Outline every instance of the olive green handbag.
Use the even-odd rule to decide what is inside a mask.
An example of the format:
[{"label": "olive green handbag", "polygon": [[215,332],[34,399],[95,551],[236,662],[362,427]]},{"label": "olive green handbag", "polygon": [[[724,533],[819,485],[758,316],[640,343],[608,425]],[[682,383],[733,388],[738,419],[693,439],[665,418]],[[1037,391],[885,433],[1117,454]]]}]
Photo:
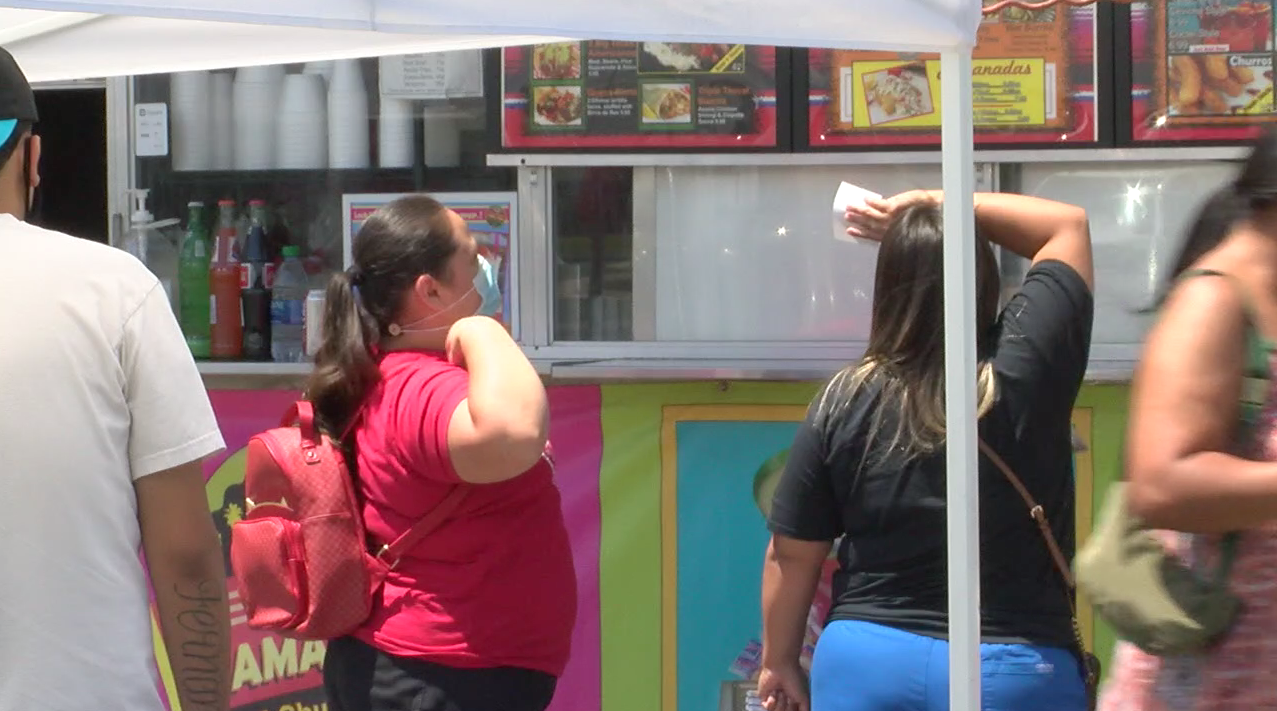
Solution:
[{"label": "olive green handbag", "polygon": [[[1221,539],[1219,559],[1214,571],[1204,574],[1194,571],[1174,556],[1127,509],[1125,484],[1119,483],[1111,487],[1097,526],[1075,559],[1076,583],[1092,604],[1094,610],[1121,638],[1158,657],[1200,653],[1230,629],[1242,605],[1229,588],[1228,581],[1241,537],[1237,532],[1225,534]],[[1269,371],[1267,346],[1256,329],[1247,303],[1247,360],[1242,398],[1239,441],[1248,441],[1254,424],[1268,394]],[[1184,276],[1228,276],[1214,271],[1196,270]]]},{"label": "olive green handbag", "polygon": [[1213,575],[1201,576],[1167,553],[1162,543],[1147,531],[1126,509],[1124,484],[1115,484],[1110,491],[1098,525],[1075,560],[1076,583],[1089,599],[1095,612],[1122,638],[1153,655],[1172,656],[1200,652],[1230,628],[1240,609],[1240,601],[1228,590],[1227,579],[1236,554],[1238,533],[1226,534],[1221,545],[1220,561]]}]

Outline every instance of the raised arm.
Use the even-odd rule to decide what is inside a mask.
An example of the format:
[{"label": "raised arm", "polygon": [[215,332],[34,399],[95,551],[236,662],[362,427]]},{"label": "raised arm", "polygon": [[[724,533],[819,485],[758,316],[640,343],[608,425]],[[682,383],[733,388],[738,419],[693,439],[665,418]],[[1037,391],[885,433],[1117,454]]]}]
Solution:
[{"label": "raised arm", "polygon": [[1240,286],[1223,277],[1194,277],[1173,289],[1151,334],[1133,381],[1126,448],[1126,475],[1129,481],[1128,501],[1133,513],[1151,527],[1208,533],[1252,528],[1277,518],[1277,463],[1252,461],[1230,454],[1238,420],[1238,401],[1242,385],[1245,325]]},{"label": "raised arm", "polygon": [[[1082,208],[1041,198],[1007,193],[976,193],[974,199],[977,225],[988,240],[1036,263],[1047,260],[1058,260],[1073,268],[1089,288],[1093,288],[1093,269],[1091,243],[1086,212]],[[872,238],[880,236],[893,216],[904,207],[925,202],[939,203],[943,201],[943,191],[916,190],[877,200],[868,200],[865,206],[848,209],[849,233]]]},{"label": "raised arm", "polygon": [[468,394],[452,414],[447,435],[449,455],[458,477],[470,483],[494,483],[514,478],[528,470],[542,456],[548,439],[549,415],[547,396],[539,375],[502,325],[493,319],[480,316],[460,320],[453,327],[448,336],[448,357],[469,371]]},{"label": "raised arm", "polygon": [[1071,266],[1088,286],[1093,289],[1094,279],[1091,241],[1087,214],[1082,208],[1041,198],[1005,193],[978,193],[975,197],[977,223],[990,241],[1030,260],[1035,264],[1047,260],[1056,260]]}]

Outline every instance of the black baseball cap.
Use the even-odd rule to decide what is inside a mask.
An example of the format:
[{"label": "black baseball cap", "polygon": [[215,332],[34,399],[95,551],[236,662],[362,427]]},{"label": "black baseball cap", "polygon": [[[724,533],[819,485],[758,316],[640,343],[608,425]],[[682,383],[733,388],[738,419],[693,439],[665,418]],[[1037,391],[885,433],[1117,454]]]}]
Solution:
[{"label": "black baseball cap", "polygon": [[0,47],[0,150],[8,144],[20,122],[35,123],[39,119],[33,90],[16,61],[8,51]]}]

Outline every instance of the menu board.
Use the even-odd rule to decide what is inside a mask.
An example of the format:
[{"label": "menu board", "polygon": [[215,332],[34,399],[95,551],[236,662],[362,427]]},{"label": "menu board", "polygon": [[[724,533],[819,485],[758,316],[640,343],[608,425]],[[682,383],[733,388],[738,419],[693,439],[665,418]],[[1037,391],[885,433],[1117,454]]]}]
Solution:
[{"label": "menu board", "polygon": [[504,97],[503,146],[507,148],[768,148],[777,146],[776,48],[743,45],[601,41],[585,41],[506,48],[503,53]]},{"label": "menu board", "polygon": [[[976,140],[980,143],[1086,143],[1098,140],[1095,101],[1096,65],[1094,52],[1096,29],[1094,6],[1071,8],[1062,4],[1036,11],[1009,7],[982,20],[973,54],[973,97]],[[808,143],[812,148],[869,145],[938,145],[941,123],[939,55],[870,51],[813,50],[809,51]]]},{"label": "menu board", "polygon": [[1272,0],[1166,0],[1153,3],[1132,4],[1131,38],[1132,58],[1132,131],[1135,141],[1199,140],[1208,141],[1247,139],[1255,133],[1258,125],[1277,119],[1273,98],[1274,16]]}]

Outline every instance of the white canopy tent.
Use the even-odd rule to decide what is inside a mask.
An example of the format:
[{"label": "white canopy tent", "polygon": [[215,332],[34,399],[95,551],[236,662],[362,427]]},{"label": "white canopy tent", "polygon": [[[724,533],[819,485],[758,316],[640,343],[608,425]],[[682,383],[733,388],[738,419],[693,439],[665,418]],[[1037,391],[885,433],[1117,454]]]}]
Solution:
[{"label": "white canopy tent", "polygon": [[944,251],[947,423],[948,547],[951,709],[971,711],[980,708],[978,496],[977,480],[974,219],[972,196],[974,185],[971,51],[981,15],[982,0],[784,0],[639,0],[554,0],[538,3],[491,0],[150,0],[65,1],[7,0],[0,8],[0,43],[13,53],[34,82],[524,44],[560,38],[748,43],[766,45],[940,52],[941,56],[942,130],[945,247]]},{"label": "white canopy tent", "polygon": [[978,0],[800,0],[704,0],[696,4],[675,0],[557,0],[537,3],[490,0],[142,0],[69,1],[7,0],[0,8],[0,42],[18,57],[34,81],[43,81],[310,60],[488,46],[517,45],[558,37],[635,40],[673,40],[922,51],[967,46],[973,44],[981,6]]}]

